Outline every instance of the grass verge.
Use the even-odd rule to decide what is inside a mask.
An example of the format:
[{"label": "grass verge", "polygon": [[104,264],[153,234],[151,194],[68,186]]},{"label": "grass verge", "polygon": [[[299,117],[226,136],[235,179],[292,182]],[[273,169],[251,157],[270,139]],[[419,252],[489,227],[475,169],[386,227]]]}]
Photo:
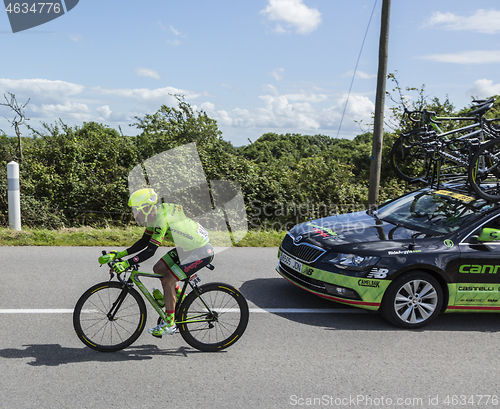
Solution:
[{"label": "grass verge", "polygon": [[[107,247],[111,246],[120,247],[127,247],[131,245],[141,237],[144,230],[143,227],[135,227],[117,228],[110,227],[101,229],[89,227],[66,228],[54,230],[42,229],[31,229],[27,228],[20,231],[11,230],[7,228],[0,228],[0,245],[5,246],[96,246]],[[244,238],[235,245],[238,247],[278,247],[287,232],[253,230],[248,232]],[[172,242],[164,241],[163,246],[170,247],[175,245]]]}]

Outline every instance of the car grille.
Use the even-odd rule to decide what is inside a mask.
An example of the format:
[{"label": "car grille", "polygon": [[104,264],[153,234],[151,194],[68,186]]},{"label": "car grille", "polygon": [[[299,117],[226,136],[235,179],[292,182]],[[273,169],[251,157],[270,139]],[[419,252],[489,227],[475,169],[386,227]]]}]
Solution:
[{"label": "car grille", "polygon": [[289,234],[287,234],[284,239],[281,245],[282,250],[286,251],[288,253],[303,262],[310,263],[315,261],[322,255],[327,252],[326,251],[310,244],[306,243],[297,244],[293,243],[293,237]]},{"label": "car grille", "polygon": [[285,276],[290,280],[297,283],[298,282],[305,286],[309,289],[327,294],[326,288],[324,283],[299,273],[280,263],[278,272]]}]

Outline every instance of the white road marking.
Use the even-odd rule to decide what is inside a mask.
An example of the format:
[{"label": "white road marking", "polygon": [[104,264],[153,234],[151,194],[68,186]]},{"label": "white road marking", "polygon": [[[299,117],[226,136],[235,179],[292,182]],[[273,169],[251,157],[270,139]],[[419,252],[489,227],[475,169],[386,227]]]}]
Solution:
[{"label": "white road marking", "polygon": [[[300,308],[249,308],[250,313],[272,313],[276,314],[283,313],[283,314],[290,313],[311,313],[315,314],[322,313],[332,313],[336,314],[349,313],[365,313],[369,311],[361,309],[349,309],[345,308],[331,309],[309,308],[302,309]],[[73,314],[73,309],[0,309],[0,314]],[[225,312],[238,312],[238,309],[229,309]],[[85,312],[92,312],[90,311],[82,311]]]},{"label": "white road marking", "polygon": [[0,313],[5,314],[35,314],[56,313],[60,314],[63,313],[73,313],[73,309],[0,309]]}]

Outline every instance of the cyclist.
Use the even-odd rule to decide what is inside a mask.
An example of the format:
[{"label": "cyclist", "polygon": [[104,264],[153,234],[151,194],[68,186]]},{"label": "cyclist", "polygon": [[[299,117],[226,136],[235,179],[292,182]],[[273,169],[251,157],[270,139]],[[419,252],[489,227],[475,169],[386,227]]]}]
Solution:
[{"label": "cyclist", "polygon": [[181,291],[176,281],[187,279],[196,271],[209,264],[213,258],[213,248],[209,241],[208,233],[200,224],[187,217],[184,213],[183,206],[175,204],[169,204],[158,202],[158,196],[152,188],[145,188],[133,192],[129,199],[128,205],[132,207],[135,218],[139,224],[146,226],[143,236],[132,246],[121,252],[116,252],[116,259],[139,253],[132,258],[114,264],[113,268],[115,272],[120,273],[130,266],[144,261],[152,257],[165,237],[174,242],[176,247],[165,254],[153,267],[153,272],[163,276],[160,280],[163,290],[166,315],[166,321],[162,320],[159,325],[147,331],[154,336],[159,337],[166,334],[173,334],[176,330],[174,315],[176,301]]}]

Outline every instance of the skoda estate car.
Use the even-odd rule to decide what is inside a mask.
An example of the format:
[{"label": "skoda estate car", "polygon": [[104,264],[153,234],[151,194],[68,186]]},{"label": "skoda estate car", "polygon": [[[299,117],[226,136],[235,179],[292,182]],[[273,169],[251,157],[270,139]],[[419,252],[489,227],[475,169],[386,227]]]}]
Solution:
[{"label": "skoda estate car", "polygon": [[441,312],[500,311],[500,204],[487,202],[462,188],[446,185],[439,189],[425,188],[405,195],[383,204],[376,210],[338,215],[310,221],[294,226],[286,235],[279,249],[277,271],[288,281],[316,295],[333,301],[380,312],[385,319],[396,326],[413,329],[428,324]]}]

